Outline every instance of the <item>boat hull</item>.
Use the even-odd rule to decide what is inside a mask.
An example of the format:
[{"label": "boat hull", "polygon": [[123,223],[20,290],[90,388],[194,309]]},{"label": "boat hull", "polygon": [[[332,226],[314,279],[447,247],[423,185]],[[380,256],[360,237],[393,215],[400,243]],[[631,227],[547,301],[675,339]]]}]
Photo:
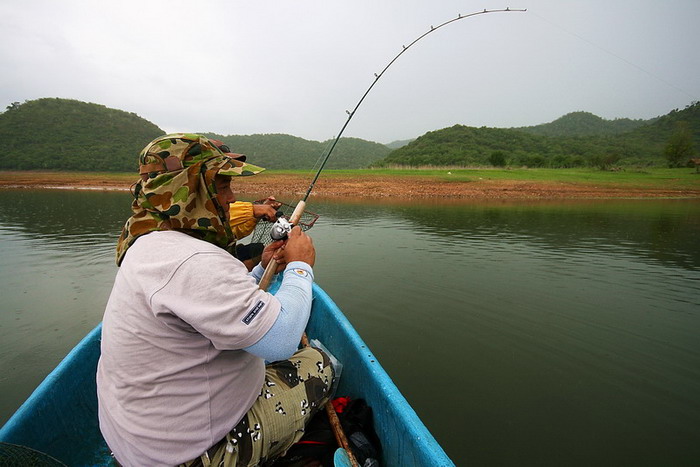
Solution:
[{"label": "boat hull", "polygon": [[[0,430],[0,442],[26,446],[49,455],[71,466],[108,465],[111,461],[110,451],[99,433],[95,376],[100,350],[101,323],[85,337],[48,376]],[[382,464],[389,466],[445,466],[454,465],[404,398],[369,349],[337,306],[319,286],[314,284],[314,299],[311,317],[307,330],[310,339],[318,339],[342,362],[343,368],[337,394],[366,400],[373,410],[375,428],[381,440],[383,453]]]}]

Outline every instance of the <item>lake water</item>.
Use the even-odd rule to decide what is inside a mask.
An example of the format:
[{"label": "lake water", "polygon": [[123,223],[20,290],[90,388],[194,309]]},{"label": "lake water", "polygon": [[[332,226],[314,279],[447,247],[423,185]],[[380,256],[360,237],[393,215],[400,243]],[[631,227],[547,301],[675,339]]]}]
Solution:
[{"label": "lake water", "polygon": [[[697,465],[700,460],[700,200],[660,200],[492,203],[413,202],[409,203],[343,202],[311,199],[308,207],[322,216],[310,233],[317,248],[316,280],[336,301],[440,443],[458,465]],[[0,190],[0,392],[0,424],[4,422],[43,378],[99,320],[117,269],[113,262],[115,240],[129,212],[130,196],[124,193],[47,190]]]}]

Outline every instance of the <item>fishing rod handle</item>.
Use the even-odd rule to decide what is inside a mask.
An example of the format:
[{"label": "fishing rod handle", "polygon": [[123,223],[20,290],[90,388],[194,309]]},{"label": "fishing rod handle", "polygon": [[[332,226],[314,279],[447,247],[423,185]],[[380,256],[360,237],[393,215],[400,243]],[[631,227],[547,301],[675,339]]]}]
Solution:
[{"label": "fishing rod handle", "polygon": [[259,288],[265,291],[269,288],[271,281],[275,274],[278,264],[276,260],[272,259],[271,258],[259,282]]},{"label": "fishing rod handle", "polygon": [[305,210],[306,202],[302,200],[300,200],[296,206],[292,214],[289,219],[291,224],[295,226],[298,225],[299,222]]},{"label": "fishing rod handle", "polygon": [[[259,282],[259,288],[266,291],[269,287],[277,269],[278,265],[277,261],[271,258]],[[290,218],[290,223],[294,226],[298,224],[305,210],[306,202],[301,200],[296,206]]]}]

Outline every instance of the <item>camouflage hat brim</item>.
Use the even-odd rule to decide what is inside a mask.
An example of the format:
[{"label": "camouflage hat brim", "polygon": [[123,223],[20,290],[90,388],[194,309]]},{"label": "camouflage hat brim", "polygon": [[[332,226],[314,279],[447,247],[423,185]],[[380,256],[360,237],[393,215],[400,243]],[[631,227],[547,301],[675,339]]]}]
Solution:
[{"label": "camouflage hat brim", "polygon": [[227,158],[229,162],[216,173],[226,176],[248,176],[258,174],[266,169],[252,164],[240,161],[235,159]]},{"label": "camouflage hat brim", "polygon": [[139,156],[139,173],[144,181],[155,178],[162,174],[177,172],[200,162],[211,161],[219,167],[218,174],[230,176],[245,176],[254,175],[266,169],[245,162],[245,156],[237,154],[223,152],[219,146],[229,149],[218,140],[210,140],[202,135],[185,133],[176,133],[161,136],[150,142],[141,152]]}]

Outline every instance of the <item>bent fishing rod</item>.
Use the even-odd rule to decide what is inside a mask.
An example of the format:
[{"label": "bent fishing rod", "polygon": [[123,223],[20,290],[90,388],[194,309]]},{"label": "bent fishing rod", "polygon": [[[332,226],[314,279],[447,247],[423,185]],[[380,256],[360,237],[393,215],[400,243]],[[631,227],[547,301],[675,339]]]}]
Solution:
[{"label": "bent fishing rod", "polygon": [[[523,12],[527,9],[516,9],[506,8],[504,9],[486,9],[465,15],[460,14],[455,18],[446,21],[436,26],[431,25],[429,30],[422,34],[407,45],[403,45],[401,50],[384,68],[379,74],[375,73],[373,81],[354,107],[352,111],[346,111],[348,117],[326,153],[322,158],[322,161],[305,194],[296,206],[288,221],[281,216],[272,228],[272,240],[284,239],[294,226],[298,224],[305,209],[306,202],[327,162],[345,130],[360,106],[376,84],[393,63],[411,47],[425,37],[441,28],[453,23],[467,18],[490,13]],[[267,290],[277,268],[277,263],[274,259],[269,262],[259,283],[261,289]]]},{"label": "bent fishing rod", "polygon": [[[348,117],[338,134],[331,144],[311,182],[304,196],[298,203],[288,221],[284,217],[280,217],[272,227],[271,234],[273,240],[280,240],[285,238],[295,224],[297,225],[305,209],[306,202],[312,191],[322,171],[345,130],[358,109],[369,93],[381,77],[396,60],[412,46],[426,36],[447,25],[466,18],[487,13],[519,11],[524,13],[524,9],[514,10],[507,8],[498,10],[485,10],[465,15],[461,15],[436,26],[431,26],[429,31],[424,33],[407,45],[403,46],[401,51],[390,61],[380,73],[376,74],[374,80],[351,111],[347,111]],[[325,407],[334,435],[342,453],[346,456],[349,464],[353,467],[359,467],[359,464],[352,451],[346,436],[330,400]],[[279,264],[271,258],[259,283],[259,287],[263,290],[267,290]],[[309,346],[305,332],[302,337],[302,343],[304,347]]]}]

